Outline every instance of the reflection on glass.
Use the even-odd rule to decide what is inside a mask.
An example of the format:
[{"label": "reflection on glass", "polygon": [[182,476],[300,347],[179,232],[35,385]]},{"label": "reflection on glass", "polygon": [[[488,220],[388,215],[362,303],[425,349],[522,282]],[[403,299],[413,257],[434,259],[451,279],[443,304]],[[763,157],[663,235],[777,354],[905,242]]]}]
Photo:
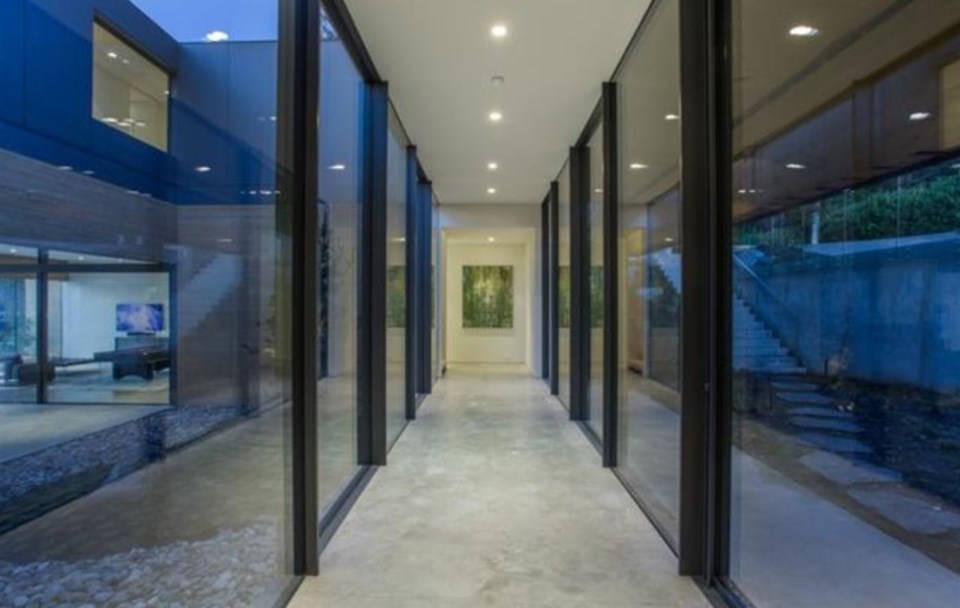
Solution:
[{"label": "reflection on glass", "polygon": [[947,0],[854,6],[844,3],[808,10],[805,19],[823,32],[802,41],[788,35],[795,4],[779,0],[762,5],[745,1],[734,2],[734,167],[733,331],[734,427],[730,583],[756,606],[943,606],[960,604],[960,339],[960,173],[958,169],[958,69],[960,5]]},{"label": "reflection on glass", "polygon": [[[275,604],[293,581],[290,395],[290,226],[278,183],[277,134],[286,117],[278,116],[278,3],[274,0],[248,0],[238,12],[215,0],[123,0],[96,2],[2,1],[1,18],[0,171],[4,219],[0,227],[0,319],[0,581],[0,604],[35,606],[266,606]],[[200,42],[196,33],[225,28],[226,20],[235,25],[228,41]],[[241,33],[255,11],[258,35],[251,39]],[[110,33],[96,23],[108,18]]]},{"label": "reflection on glass", "polygon": [[571,319],[571,275],[570,270],[571,200],[569,163],[566,163],[558,178],[559,185],[558,200],[558,278],[557,287],[558,309],[558,368],[559,392],[558,397],[563,405],[569,409],[571,396],[571,341],[570,337]]},{"label": "reflection on glass", "polygon": [[168,100],[170,85],[170,76],[165,71],[99,23],[93,23],[93,118],[110,127],[118,130],[162,150],[167,150]]},{"label": "reflection on glass", "polygon": [[603,349],[604,317],[604,237],[603,214],[604,201],[603,184],[604,175],[603,156],[603,126],[601,122],[588,143],[590,193],[588,214],[589,218],[589,237],[587,246],[589,275],[588,283],[589,295],[587,315],[590,321],[590,339],[586,349],[589,362],[587,422],[598,437],[603,437],[603,370],[604,366]]},{"label": "reflection on glass", "polygon": [[665,534],[675,543],[678,537],[680,434],[680,304],[682,292],[679,205],[679,45],[678,0],[667,0],[655,4],[638,41],[625,59],[618,77],[621,199],[620,214],[620,380],[619,471]]},{"label": "reflection on glass", "polygon": [[407,275],[406,271],[407,231],[407,141],[399,121],[391,107],[388,148],[387,233],[387,381],[386,385],[388,441],[393,442],[402,431],[406,422],[406,330],[409,316],[406,309]]},{"label": "reflection on glass", "polygon": [[360,139],[363,81],[344,44],[331,25],[325,20],[321,52],[320,93],[320,147],[319,188],[321,203],[319,211],[318,317],[319,333],[318,440],[319,502],[322,514],[339,495],[358,469],[356,441],[357,395],[357,351],[359,270],[357,257],[360,203]]}]

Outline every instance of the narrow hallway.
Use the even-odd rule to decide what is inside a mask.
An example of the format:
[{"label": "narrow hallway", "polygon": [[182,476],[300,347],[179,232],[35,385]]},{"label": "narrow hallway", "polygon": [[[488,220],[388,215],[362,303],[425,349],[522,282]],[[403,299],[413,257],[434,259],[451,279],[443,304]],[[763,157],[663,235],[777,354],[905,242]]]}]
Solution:
[{"label": "narrow hallway", "polygon": [[417,421],[407,428],[390,455],[389,465],[378,471],[321,557],[321,576],[306,580],[290,606],[336,608],[500,606],[505,607],[590,606],[666,608],[709,605],[691,580],[678,577],[673,555],[612,474],[600,467],[598,454],[544,385],[519,367],[467,366],[452,369],[422,406]]}]

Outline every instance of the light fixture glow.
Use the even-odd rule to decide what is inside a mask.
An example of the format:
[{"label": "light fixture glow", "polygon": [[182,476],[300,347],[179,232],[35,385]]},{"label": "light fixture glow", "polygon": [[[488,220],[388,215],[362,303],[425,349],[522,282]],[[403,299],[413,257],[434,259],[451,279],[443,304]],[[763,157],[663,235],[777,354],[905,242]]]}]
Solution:
[{"label": "light fixture glow", "polygon": [[493,187],[489,187],[488,189],[487,187],[487,193],[491,195],[493,195],[497,193],[497,189]]},{"label": "light fixture glow", "polygon": [[72,171],[73,167],[69,165],[62,165],[58,167],[59,170],[64,171]]},{"label": "light fixture glow", "polygon": [[489,162],[487,166],[488,170],[492,171],[496,171],[499,167],[498,163],[496,162]]},{"label": "light fixture glow", "polygon": [[499,122],[502,120],[503,116],[501,112],[494,110],[496,111],[491,111],[489,114],[489,120],[492,122]]},{"label": "light fixture glow", "polygon": [[223,42],[229,40],[229,36],[225,31],[215,30],[208,33],[204,36],[204,40],[208,42]]},{"label": "light fixture glow", "polygon": [[664,241],[668,243],[670,243],[674,242],[674,239],[671,237],[665,237]]},{"label": "light fixture glow", "polygon": [[915,122],[923,121],[931,117],[931,113],[923,111],[917,111],[919,112],[914,112],[909,115],[909,120]]},{"label": "light fixture glow", "polygon": [[11,248],[9,251],[9,252],[14,254],[19,252],[18,251],[18,250],[14,248]]},{"label": "light fixture glow", "polygon": [[496,24],[491,27],[490,32],[492,37],[500,39],[505,38],[508,34],[508,27],[504,24]]},{"label": "light fixture glow", "polygon": [[231,238],[218,238],[216,243],[227,244],[233,243],[233,239]]},{"label": "light fixture glow", "polygon": [[747,190],[745,189],[739,189],[737,193],[742,195],[747,193]]},{"label": "light fixture glow", "polygon": [[676,114],[670,113],[665,115],[665,120],[670,121],[676,121],[680,120],[680,116]]},{"label": "light fixture glow", "polygon": [[488,237],[487,241],[490,243],[494,243],[496,241],[495,237],[494,237],[490,236],[492,237]]},{"label": "light fixture glow", "polygon": [[594,191],[597,194],[601,194],[603,193],[603,189],[601,188],[595,188]]},{"label": "light fixture glow", "polygon": [[647,169],[648,165],[641,163],[637,162],[629,164],[629,168],[632,170],[640,170]]},{"label": "light fixture glow", "polygon": [[195,171],[199,173],[207,173],[211,171],[211,167],[207,166],[197,166],[196,168],[195,166]]},{"label": "light fixture glow", "polygon": [[110,117],[106,117],[102,119],[102,123],[103,122],[107,124],[116,124],[119,122],[116,118]]},{"label": "light fixture glow", "polygon": [[107,56],[112,59],[116,59],[118,58],[118,54],[115,52],[111,51],[107,53]]},{"label": "light fixture glow", "polygon": [[330,165],[328,168],[333,171],[343,171],[347,168],[344,164],[340,163],[335,163],[337,164]]},{"label": "light fixture glow", "polygon": [[83,256],[79,256],[77,257],[78,261],[85,261],[86,258]]},{"label": "light fixture glow", "polygon": [[815,36],[819,33],[818,29],[812,26],[804,24],[800,24],[791,28],[789,31],[789,35],[796,37],[811,37]]},{"label": "light fixture glow", "polygon": [[802,170],[806,169],[806,166],[802,164],[798,163],[788,163],[786,166],[787,169],[796,170]]}]

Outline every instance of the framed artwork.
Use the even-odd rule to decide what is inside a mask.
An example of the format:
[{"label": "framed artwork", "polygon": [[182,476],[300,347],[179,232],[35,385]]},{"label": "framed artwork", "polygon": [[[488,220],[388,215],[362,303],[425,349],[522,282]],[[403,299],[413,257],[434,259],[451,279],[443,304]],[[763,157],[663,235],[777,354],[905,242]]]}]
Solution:
[{"label": "framed artwork", "polygon": [[462,327],[466,329],[512,329],[514,325],[514,275],[512,266],[463,266],[462,271]]}]

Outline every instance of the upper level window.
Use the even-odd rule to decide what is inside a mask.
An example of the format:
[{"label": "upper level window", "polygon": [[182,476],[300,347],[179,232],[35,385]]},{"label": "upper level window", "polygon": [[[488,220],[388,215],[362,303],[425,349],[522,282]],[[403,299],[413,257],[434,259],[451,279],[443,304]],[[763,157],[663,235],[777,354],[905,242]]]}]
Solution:
[{"label": "upper level window", "polygon": [[94,23],[94,53],[92,114],[94,118],[135,138],[166,152],[168,144],[168,116],[169,74],[146,57],[99,24]]}]

